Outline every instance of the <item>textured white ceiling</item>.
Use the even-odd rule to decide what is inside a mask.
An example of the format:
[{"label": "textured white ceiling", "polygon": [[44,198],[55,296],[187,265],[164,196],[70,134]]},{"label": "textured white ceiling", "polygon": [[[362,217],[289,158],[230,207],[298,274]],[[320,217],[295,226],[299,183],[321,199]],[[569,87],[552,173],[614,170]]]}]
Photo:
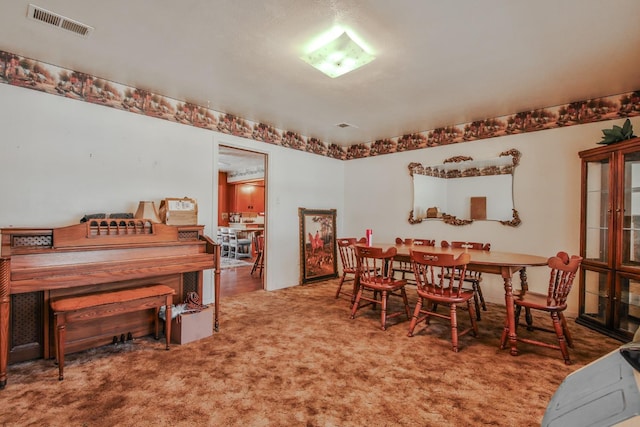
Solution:
[{"label": "textured white ceiling", "polygon": [[266,164],[266,155],[244,150],[237,149],[223,146],[219,146],[218,155],[218,170],[222,172],[237,172],[254,169],[254,170],[259,167],[264,168]]},{"label": "textured white ceiling", "polygon": [[[626,92],[640,89],[640,0],[544,0],[528,1],[498,0],[304,0],[120,0],[98,1],[76,0],[35,0],[34,4],[96,28],[88,39],[25,18],[29,1],[13,0],[0,3],[0,49],[213,109],[338,145],[349,145],[529,110]],[[371,64],[336,79],[330,79],[299,59],[308,41],[337,23],[349,27],[369,43],[377,58]],[[345,122],[356,127],[339,128],[335,125]]]}]

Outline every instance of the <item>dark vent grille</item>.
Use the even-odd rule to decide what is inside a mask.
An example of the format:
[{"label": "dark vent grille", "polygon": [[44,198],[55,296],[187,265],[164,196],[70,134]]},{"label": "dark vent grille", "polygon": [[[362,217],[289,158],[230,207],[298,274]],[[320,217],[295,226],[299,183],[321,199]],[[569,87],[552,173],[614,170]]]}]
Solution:
[{"label": "dark vent grille", "polygon": [[15,294],[11,296],[11,348],[34,343],[41,342],[42,338],[42,330],[43,292],[35,292],[31,293],[25,293]]},{"label": "dark vent grille", "polygon": [[61,28],[71,31],[84,36],[88,34],[90,30],[85,26],[72,21],[64,20],[63,20],[61,25]]},{"label": "dark vent grille", "polygon": [[[183,274],[183,300],[189,292],[198,292],[198,272],[189,272]],[[201,300],[203,295],[200,295]]]},{"label": "dark vent grille", "polygon": [[19,247],[52,247],[52,235],[48,235],[21,236],[17,235],[13,237],[12,247],[16,248]]},{"label": "dark vent grille", "polygon": [[41,8],[41,7],[29,4],[27,18],[38,21],[61,28],[82,36],[87,36],[92,32],[94,28],[52,12]]},{"label": "dark vent grille", "polygon": [[198,240],[199,236],[199,235],[198,231],[179,231],[178,234],[178,240],[183,241],[189,241]]},{"label": "dark vent grille", "polygon": [[61,17],[50,13],[44,10],[40,9],[34,9],[33,16],[34,19],[56,26],[60,26],[62,19]]}]

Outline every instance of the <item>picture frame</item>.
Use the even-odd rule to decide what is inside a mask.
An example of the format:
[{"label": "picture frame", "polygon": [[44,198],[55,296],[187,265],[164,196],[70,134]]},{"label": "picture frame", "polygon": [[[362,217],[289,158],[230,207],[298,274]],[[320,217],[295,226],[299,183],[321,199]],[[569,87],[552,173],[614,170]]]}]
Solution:
[{"label": "picture frame", "polygon": [[326,210],[299,208],[300,256],[301,284],[338,277],[336,243],[336,209],[330,209]]}]

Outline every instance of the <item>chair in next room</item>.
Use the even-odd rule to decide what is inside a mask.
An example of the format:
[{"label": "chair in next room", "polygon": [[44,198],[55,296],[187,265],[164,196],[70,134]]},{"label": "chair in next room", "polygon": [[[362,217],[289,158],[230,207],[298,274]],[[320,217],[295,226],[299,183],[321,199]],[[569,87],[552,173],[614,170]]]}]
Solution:
[{"label": "chair in next room", "polygon": [[220,255],[224,257],[228,257],[230,248],[229,243],[229,227],[219,227],[218,232],[218,242],[221,248],[221,253]]},{"label": "chair in next room", "polygon": [[255,271],[259,271],[259,277],[262,277],[262,274],[264,266],[264,234],[260,233],[254,233],[253,242],[255,248],[256,254],[256,258],[254,264],[250,273],[252,276]]},{"label": "chair in next room", "polygon": [[251,249],[251,240],[240,236],[237,230],[231,228],[229,231],[229,257],[237,259],[244,258],[252,258]]}]

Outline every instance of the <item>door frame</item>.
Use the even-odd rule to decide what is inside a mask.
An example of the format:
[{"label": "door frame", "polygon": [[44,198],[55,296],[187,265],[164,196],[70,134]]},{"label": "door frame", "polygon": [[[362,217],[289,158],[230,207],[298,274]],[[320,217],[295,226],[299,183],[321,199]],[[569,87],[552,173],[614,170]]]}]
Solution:
[{"label": "door frame", "polygon": [[[269,153],[241,146],[240,146],[227,142],[217,142],[215,156],[216,166],[214,169],[216,176],[216,182],[220,169],[219,161],[220,159],[220,150],[221,148],[238,152],[247,153],[262,157],[262,162],[264,169],[264,224],[263,228],[264,242],[264,253],[263,258],[264,270],[261,279],[262,289],[266,289],[266,280],[268,268],[267,258],[268,234],[268,202],[269,198],[268,181],[268,159]],[[216,217],[216,223],[219,227],[218,221],[221,207],[218,202],[218,207],[215,213]]]}]

